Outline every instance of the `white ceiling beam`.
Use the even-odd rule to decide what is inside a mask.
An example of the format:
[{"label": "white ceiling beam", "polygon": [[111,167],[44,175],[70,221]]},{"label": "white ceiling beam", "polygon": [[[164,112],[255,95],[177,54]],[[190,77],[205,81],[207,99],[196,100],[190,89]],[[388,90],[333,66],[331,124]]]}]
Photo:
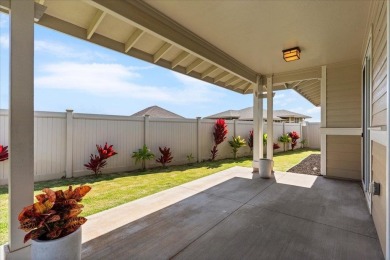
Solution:
[{"label": "white ceiling beam", "polygon": [[243,80],[239,82],[234,85],[233,86],[233,90],[237,90],[238,89],[243,85],[248,82],[245,80]]},{"label": "white ceiling beam", "polygon": [[102,0],[83,0],[87,3],[97,8],[105,11],[109,14],[119,19],[137,27],[141,28],[151,34],[165,41],[180,47],[187,52],[203,59],[208,62],[247,80],[255,83],[257,74],[254,70],[246,66],[200,37],[143,1],[136,1],[118,0],[114,1]]},{"label": "white ceiling beam", "polygon": [[199,58],[197,58],[197,59],[187,66],[186,70],[186,74],[188,74],[198,67],[199,66],[205,61]]},{"label": "white ceiling beam", "polygon": [[97,10],[97,11],[89,26],[87,30],[87,39],[91,39],[92,36],[95,32],[102,21],[106,14],[106,13],[100,10]]},{"label": "white ceiling beam", "polygon": [[[47,7],[40,3],[35,2],[34,5],[34,21],[37,22],[40,20],[47,8]],[[9,13],[11,7],[10,2],[12,0],[0,0],[0,9],[4,10],[4,12],[8,12]]]},{"label": "white ceiling beam", "polygon": [[227,76],[230,75],[228,74],[230,73],[225,71],[221,73],[214,78],[214,82],[217,82],[221,80]]},{"label": "white ceiling beam", "polygon": [[240,78],[236,76],[233,76],[233,77],[226,81],[225,84],[227,86],[232,85],[230,84],[236,83],[239,79],[240,81]]},{"label": "white ceiling beam", "polygon": [[250,87],[251,88],[253,84],[251,83],[249,83],[244,87],[243,92],[245,95],[248,91],[249,89],[250,91]]},{"label": "white ceiling beam", "polygon": [[131,35],[125,44],[125,51],[126,53],[130,51],[130,50],[135,44],[142,36],[144,33],[144,31],[137,28]]},{"label": "white ceiling beam", "polygon": [[319,83],[320,81],[316,79],[312,79],[314,80],[310,80],[304,81],[296,86],[295,85],[294,89],[299,88],[304,88],[308,86],[312,86],[311,85]]},{"label": "white ceiling beam", "polygon": [[180,63],[181,62],[185,60],[190,54],[184,51],[182,52],[175,58],[174,59],[172,62],[172,69],[179,65]]},{"label": "white ceiling beam", "polygon": [[203,79],[209,75],[213,72],[218,69],[218,67],[214,65],[211,66],[204,71],[201,75],[202,80]]},{"label": "white ceiling beam", "polygon": [[154,63],[156,63],[172,46],[172,44],[168,43],[164,43],[160,48],[153,56]]},{"label": "white ceiling beam", "polygon": [[286,83],[286,88],[290,88],[294,89],[295,88],[300,84],[302,83],[302,81],[299,81],[292,83],[287,86],[288,83]]},{"label": "white ceiling beam", "polygon": [[316,68],[303,69],[289,72],[279,73],[273,74],[273,85],[277,85],[287,83],[293,83],[297,81],[307,80],[314,79],[320,79],[321,77],[321,67],[314,67]]}]

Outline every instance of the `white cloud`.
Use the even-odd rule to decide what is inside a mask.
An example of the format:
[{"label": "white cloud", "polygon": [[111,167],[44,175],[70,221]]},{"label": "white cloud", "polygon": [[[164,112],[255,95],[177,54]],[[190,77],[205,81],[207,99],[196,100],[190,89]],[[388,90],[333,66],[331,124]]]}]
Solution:
[{"label": "white cloud", "polygon": [[171,102],[177,104],[207,102],[215,98],[214,92],[206,84],[182,75],[175,75],[179,82],[178,86],[165,87],[144,85],[134,81],[141,76],[134,67],[127,67],[120,64],[84,63],[66,62],[44,65],[38,72],[38,75],[35,80],[35,85],[39,88],[61,89],[76,90],[83,91],[93,95],[112,97],[126,97],[136,99]]},{"label": "white cloud", "polygon": [[316,114],[314,115],[320,114],[321,110],[321,107],[313,107],[313,108],[306,110],[306,113],[310,115]]},{"label": "white cloud", "polygon": [[0,45],[3,49],[4,48],[8,49],[9,47],[9,35],[7,34],[3,34],[1,35],[0,36]]}]

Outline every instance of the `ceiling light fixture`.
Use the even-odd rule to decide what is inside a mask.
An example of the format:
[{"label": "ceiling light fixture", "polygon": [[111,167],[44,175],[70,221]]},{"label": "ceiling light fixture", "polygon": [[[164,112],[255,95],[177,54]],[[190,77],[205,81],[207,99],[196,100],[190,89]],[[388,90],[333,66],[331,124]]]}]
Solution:
[{"label": "ceiling light fixture", "polygon": [[288,62],[298,60],[300,59],[300,53],[301,51],[299,47],[294,47],[289,49],[283,50],[283,57],[286,62]]}]

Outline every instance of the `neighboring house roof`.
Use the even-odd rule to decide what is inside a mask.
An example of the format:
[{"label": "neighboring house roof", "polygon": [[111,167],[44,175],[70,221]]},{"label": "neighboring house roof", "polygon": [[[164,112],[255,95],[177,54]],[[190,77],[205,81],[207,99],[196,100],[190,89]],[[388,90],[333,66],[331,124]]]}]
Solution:
[{"label": "neighboring house roof", "polygon": [[147,115],[151,116],[149,117],[164,118],[178,118],[183,119],[184,117],[172,112],[158,106],[151,106],[133,114],[130,116],[136,116],[141,117]]},{"label": "neighboring house roof", "polygon": [[[253,107],[249,107],[239,110],[230,110],[226,111],[216,114],[205,117],[205,118],[214,119],[222,118],[227,119],[253,120]],[[290,111],[286,110],[274,110],[273,113],[273,120],[283,120],[283,118],[293,117],[298,118],[312,118],[309,116]],[[267,110],[263,110],[263,118],[267,120]]]}]

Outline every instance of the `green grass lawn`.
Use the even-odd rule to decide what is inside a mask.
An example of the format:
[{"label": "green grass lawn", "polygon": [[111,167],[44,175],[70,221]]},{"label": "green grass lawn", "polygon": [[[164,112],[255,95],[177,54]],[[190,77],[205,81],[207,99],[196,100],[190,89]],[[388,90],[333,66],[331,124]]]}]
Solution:
[{"label": "green grass lawn", "polygon": [[[35,183],[35,194],[40,193],[43,188],[48,187],[55,190],[60,189],[65,189],[70,185],[88,184],[93,188],[83,200],[84,207],[83,216],[87,216],[102,211],[158,192],[226,169],[236,166],[252,167],[252,159],[248,157],[244,157],[236,160],[228,159],[210,162],[210,161],[190,165],[172,166],[165,169],[158,168],[145,171],[146,172],[132,172],[112,174],[107,174],[96,176],[90,176],[41,182]],[[301,149],[275,154],[274,159],[274,170],[279,171],[286,171],[311,154],[320,152],[315,150]],[[8,188],[5,186],[0,186],[0,245],[5,243],[8,239]]]}]

